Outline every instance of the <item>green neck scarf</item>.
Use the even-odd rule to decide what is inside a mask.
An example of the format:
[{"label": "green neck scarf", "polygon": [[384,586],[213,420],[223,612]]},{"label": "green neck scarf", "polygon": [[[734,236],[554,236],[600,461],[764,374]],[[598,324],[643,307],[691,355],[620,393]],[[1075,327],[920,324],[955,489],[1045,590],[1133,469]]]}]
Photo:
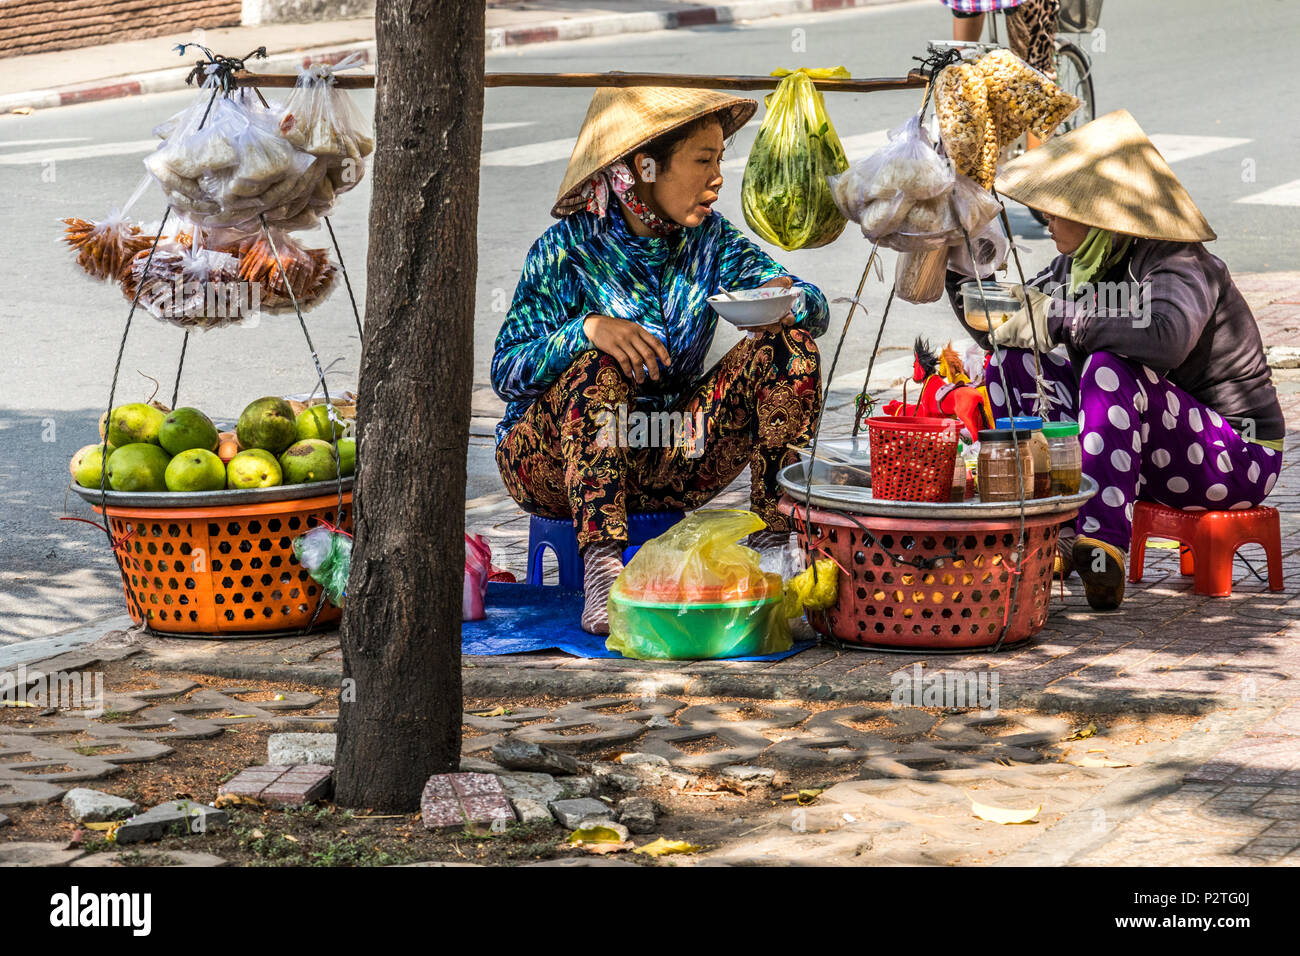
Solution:
[{"label": "green neck scarf", "polygon": [[1116,244],[1116,234],[1093,226],[1072,257],[1069,293],[1073,294],[1081,285],[1091,282],[1099,276],[1103,275],[1119,261],[1127,251],[1132,241],[1131,237],[1125,237]]}]

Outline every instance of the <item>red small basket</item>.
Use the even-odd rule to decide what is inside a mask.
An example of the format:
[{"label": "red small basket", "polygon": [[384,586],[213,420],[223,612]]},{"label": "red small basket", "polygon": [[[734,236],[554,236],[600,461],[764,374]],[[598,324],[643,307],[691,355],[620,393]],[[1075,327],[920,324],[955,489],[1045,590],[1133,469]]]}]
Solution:
[{"label": "red small basket", "polygon": [[871,464],[872,496],[881,499],[939,502],[949,501],[952,486],[959,425],[954,418],[880,416],[867,419]]}]

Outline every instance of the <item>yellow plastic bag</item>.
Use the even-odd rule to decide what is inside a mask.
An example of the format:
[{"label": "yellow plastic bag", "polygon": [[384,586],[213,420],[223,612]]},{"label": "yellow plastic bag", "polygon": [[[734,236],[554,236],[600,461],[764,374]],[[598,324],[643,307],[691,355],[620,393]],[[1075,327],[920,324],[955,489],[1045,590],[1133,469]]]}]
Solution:
[{"label": "yellow plastic bag", "polygon": [[807,610],[826,610],[836,603],[838,595],[838,567],[832,559],[825,558],[814,561],[815,568],[810,566],[785,582],[785,616],[795,617]]},{"label": "yellow plastic bag", "polygon": [[766,525],[754,512],[723,509],[696,511],[663,534],[642,546],[613,584],[608,605],[610,632],[605,647],[626,657],[640,659],[706,659],[768,655],[790,649],[793,640],[783,611],[783,583],[780,575],[761,571],[758,552],[739,543],[742,538]]},{"label": "yellow plastic bag", "polygon": [[847,223],[833,199],[827,177],[845,171],[849,165],[842,146],[826,112],[823,97],[814,84],[812,78],[849,78],[849,72],[842,67],[820,69],[775,70],[772,75],[785,77],[766,99],[768,110],[749,155],[742,186],[742,208],[748,225],[762,238],[787,250],[819,247],[837,239]]}]

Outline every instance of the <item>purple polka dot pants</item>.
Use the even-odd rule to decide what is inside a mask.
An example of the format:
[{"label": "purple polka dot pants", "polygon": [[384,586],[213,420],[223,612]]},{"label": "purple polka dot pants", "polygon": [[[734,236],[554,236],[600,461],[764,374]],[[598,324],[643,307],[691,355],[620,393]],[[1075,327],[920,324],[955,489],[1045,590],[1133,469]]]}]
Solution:
[{"label": "purple polka dot pants", "polygon": [[[1084,472],[1101,490],[1083,506],[1076,523],[1077,532],[1104,541],[1125,551],[1129,550],[1134,502],[1145,499],[1183,510],[1238,510],[1258,506],[1275,486],[1283,458],[1278,451],[1244,440],[1220,414],[1146,367],[1105,351],[1088,356],[1076,386],[1067,358],[1054,352],[1040,357],[1051,407],[1050,420],[1079,420]],[[1001,367],[991,360],[988,371],[989,392],[995,415],[1034,414],[1035,385],[1032,353],[1026,350],[1003,349]]]}]

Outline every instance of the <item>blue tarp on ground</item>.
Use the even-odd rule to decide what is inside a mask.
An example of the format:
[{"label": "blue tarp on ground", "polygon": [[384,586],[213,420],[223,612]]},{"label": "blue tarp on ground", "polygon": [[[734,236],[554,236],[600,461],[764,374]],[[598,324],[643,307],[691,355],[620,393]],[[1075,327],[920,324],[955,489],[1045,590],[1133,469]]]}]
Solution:
[{"label": "blue tarp on ground", "polygon": [[[462,654],[474,656],[491,656],[549,650],[559,650],[578,657],[622,659],[622,655],[606,650],[604,637],[587,633],[579,624],[584,603],[582,591],[550,586],[490,582],[488,586],[485,620],[463,623]],[[730,658],[741,661],[777,661],[812,647],[815,642],[797,642],[789,651],[758,657]]]}]

